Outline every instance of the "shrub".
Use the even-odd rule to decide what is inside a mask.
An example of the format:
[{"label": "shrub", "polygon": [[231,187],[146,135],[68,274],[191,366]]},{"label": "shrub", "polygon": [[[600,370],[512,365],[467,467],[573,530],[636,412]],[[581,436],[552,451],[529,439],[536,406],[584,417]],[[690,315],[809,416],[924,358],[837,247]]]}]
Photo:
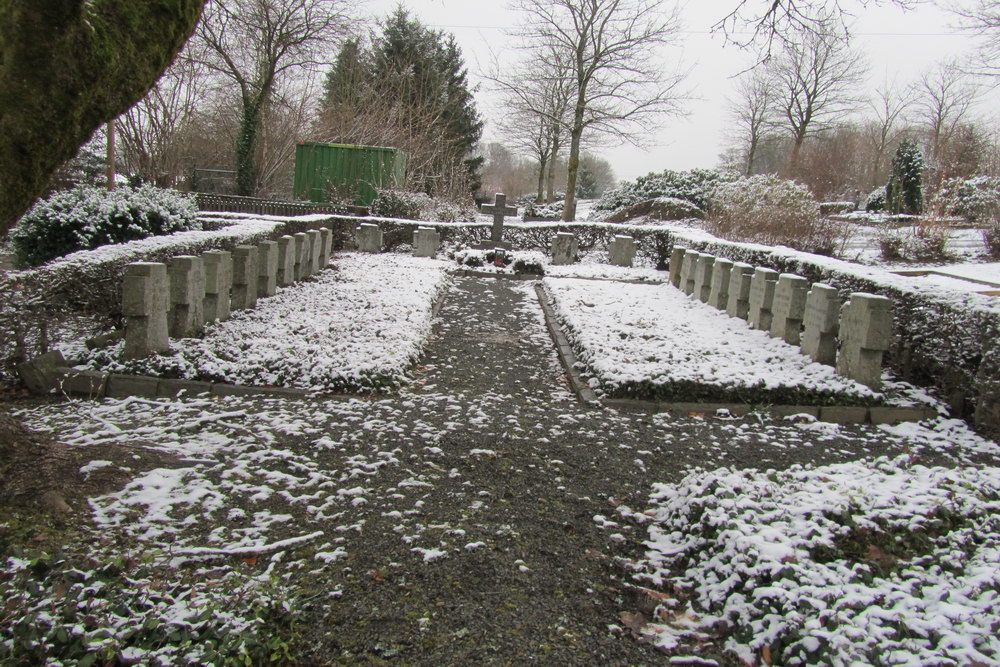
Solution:
[{"label": "shrub", "polygon": [[598,219],[620,209],[660,197],[670,197],[687,201],[704,211],[715,188],[722,184],[732,182],[738,179],[738,175],[732,172],[720,170],[693,169],[689,171],[677,171],[669,170],[659,173],[654,172],[639,178],[634,182],[624,182],[620,187],[609,190],[599,199],[594,209],[594,218]]},{"label": "shrub", "polygon": [[427,194],[388,189],[378,191],[378,192],[370,207],[370,211],[373,216],[404,219],[419,220],[425,219],[423,216],[424,210],[430,208],[431,200]]},{"label": "shrub", "polygon": [[947,216],[961,216],[973,222],[991,221],[1000,211],[1000,179],[982,176],[967,179],[955,178],[945,180],[934,197],[931,207],[937,214]]},{"label": "shrub", "polygon": [[886,206],[886,186],[880,186],[871,192],[866,199],[865,207],[865,211],[868,212],[878,213],[884,211]]},{"label": "shrub", "polygon": [[525,221],[532,220],[560,220],[563,213],[565,201],[556,201],[550,204],[536,203],[532,201],[526,204],[524,208],[523,218]]},{"label": "shrub", "polygon": [[672,221],[688,219],[704,219],[705,215],[703,211],[692,203],[686,200],[669,197],[659,197],[655,199],[646,201],[614,211],[607,217],[607,221],[616,223],[625,222],[640,217],[647,217],[654,220],[667,221]]},{"label": "shrub", "polygon": [[909,229],[881,229],[878,236],[881,258],[886,261],[898,261],[921,262],[940,261],[948,258],[947,246],[949,238],[948,227],[939,221],[934,219],[924,221]]},{"label": "shrub", "polygon": [[110,192],[89,186],[83,186],[57,193],[37,204],[22,218],[11,234],[11,240],[17,259],[22,265],[35,266],[72,252],[200,228],[194,198],[150,185],[135,188],[124,186]]},{"label": "shrub", "polygon": [[1000,217],[993,217],[982,231],[982,235],[985,247],[990,257],[1000,259]]},{"label": "shrub", "polygon": [[923,207],[922,174],[924,166],[921,151],[914,140],[904,140],[900,143],[892,162],[892,171],[886,189],[886,206],[892,213],[921,214]]},{"label": "shrub", "polygon": [[772,245],[783,245],[810,252],[830,254],[836,245],[839,228],[820,220],[818,205],[806,186],[771,175],[757,175],[717,187],[709,208],[708,230],[726,239]]}]

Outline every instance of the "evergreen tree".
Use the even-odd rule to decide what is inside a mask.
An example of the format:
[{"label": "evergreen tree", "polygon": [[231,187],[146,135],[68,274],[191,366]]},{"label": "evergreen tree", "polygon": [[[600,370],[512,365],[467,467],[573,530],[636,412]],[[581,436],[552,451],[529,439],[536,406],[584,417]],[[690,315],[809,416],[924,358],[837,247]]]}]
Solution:
[{"label": "evergreen tree", "polygon": [[596,176],[587,164],[582,163],[580,167],[576,192],[578,198],[583,199],[592,199],[597,197],[599,185]]},{"label": "evergreen tree", "polygon": [[452,36],[426,27],[400,6],[382,22],[366,48],[359,40],[351,40],[341,48],[327,77],[324,115],[329,139],[349,143],[377,143],[398,147],[409,155],[408,184],[431,194],[454,191],[456,182],[463,182],[465,190],[477,183],[482,160],[469,157],[481,137],[483,124],[476,109],[461,51]]},{"label": "evergreen tree", "polygon": [[922,175],[924,167],[922,153],[914,140],[906,139],[901,142],[892,161],[892,170],[886,189],[886,209],[896,214],[902,213],[916,215],[921,214],[923,206]]}]

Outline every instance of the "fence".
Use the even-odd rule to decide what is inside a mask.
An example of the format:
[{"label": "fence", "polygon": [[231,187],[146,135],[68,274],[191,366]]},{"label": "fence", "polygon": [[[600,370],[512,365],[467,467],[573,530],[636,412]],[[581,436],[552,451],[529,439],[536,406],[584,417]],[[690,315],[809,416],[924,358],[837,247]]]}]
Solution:
[{"label": "fence", "polygon": [[334,214],[367,215],[368,211],[365,207],[307,202],[278,201],[241,196],[200,193],[196,195],[198,208],[202,211],[232,212],[281,216],[291,216],[313,214]]}]

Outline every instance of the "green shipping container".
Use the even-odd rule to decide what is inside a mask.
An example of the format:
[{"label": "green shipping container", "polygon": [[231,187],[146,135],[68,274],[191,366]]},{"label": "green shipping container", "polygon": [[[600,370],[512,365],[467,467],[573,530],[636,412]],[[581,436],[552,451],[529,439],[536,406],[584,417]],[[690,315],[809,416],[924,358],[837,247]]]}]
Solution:
[{"label": "green shipping container", "polygon": [[394,148],[331,144],[312,142],[302,142],[297,145],[294,180],[294,197],[298,200],[306,200],[317,203],[328,203],[333,198],[344,200],[352,199],[356,205],[367,206],[371,204],[378,189],[403,187],[406,161],[404,153]]}]

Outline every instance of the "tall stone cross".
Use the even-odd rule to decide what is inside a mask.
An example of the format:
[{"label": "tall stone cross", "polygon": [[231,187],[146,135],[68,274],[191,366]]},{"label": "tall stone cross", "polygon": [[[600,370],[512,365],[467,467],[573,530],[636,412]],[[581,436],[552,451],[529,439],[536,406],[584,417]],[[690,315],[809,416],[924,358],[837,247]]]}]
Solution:
[{"label": "tall stone cross", "polygon": [[513,216],[517,216],[517,208],[506,206],[506,195],[502,193],[496,193],[494,205],[487,204],[481,205],[481,212],[489,214],[493,213],[493,224],[491,234],[491,242],[498,243],[502,241],[503,223],[504,217]]}]

